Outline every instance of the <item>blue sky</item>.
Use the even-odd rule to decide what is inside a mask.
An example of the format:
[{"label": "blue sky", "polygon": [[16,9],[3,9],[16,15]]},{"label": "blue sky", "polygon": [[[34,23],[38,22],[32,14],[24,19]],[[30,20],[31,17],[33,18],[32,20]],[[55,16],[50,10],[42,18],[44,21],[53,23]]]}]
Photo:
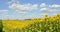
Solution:
[{"label": "blue sky", "polygon": [[51,15],[60,14],[60,0],[0,0],[0,19],[25,19],[34,18],[41,17],[45,14]]}]

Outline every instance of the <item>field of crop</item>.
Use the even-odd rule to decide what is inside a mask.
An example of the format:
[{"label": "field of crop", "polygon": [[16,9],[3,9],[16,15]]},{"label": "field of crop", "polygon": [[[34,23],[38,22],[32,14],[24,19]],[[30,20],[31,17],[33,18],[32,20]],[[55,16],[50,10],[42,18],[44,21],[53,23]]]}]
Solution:
[{"label": "field of crop", "polygon": [[35,18],[37,19],[33,18],[35,19],[25,20],[2,20],[3,24],[3,31],[6,32],[60,32],[60,14],[56,14],[58,15],[51,16],[45,15],[45,17],[43,18]]},{"label": "field of crop", "polygon": [[3,27],[2,22],[2,20],[0,20],[0,31],[2,32],[2,27],[3,29],[2,25]]}]

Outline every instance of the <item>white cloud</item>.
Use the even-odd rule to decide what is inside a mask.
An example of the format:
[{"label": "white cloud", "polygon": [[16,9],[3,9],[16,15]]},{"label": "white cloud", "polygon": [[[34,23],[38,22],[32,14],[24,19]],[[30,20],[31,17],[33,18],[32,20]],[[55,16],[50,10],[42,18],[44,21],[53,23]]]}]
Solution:
[{"label": "white cloud", "polygon": [[7,12],[9,10],[0,10],[0,12]]},{"label": "white cloud", "polygon": [[[33,5],[29,3],[27,4],[22,4],[18,3],[18,0],[17,2],[14,0],[11,1],[13,2],[9,2],[9,8],[13,10],[14,11],[13,14],[12,13],[11,15],[7,12],[11,10],[0,10],[0,12],[2,12],[1,16],[0,17],[2,19],[6,19],[4,20],[8,19],[12,19],[10,20],[15,19],[21,19],[32,18],[31,14],[30,16],[26,15],[25,14],[27,11],[32,10],[36,10],[38,5],[39,4],[33,4]],[[22,13],[24,13],[24,14],[23,16]],[[10,13],[11,13],[11,12],[10,11]]]},{"label": "white cloud", "polygon": [[22,4],[24,5],[20,4],[18,4],[14,3],[10,5],[9,8],[14,9],[18,11],[27,11],[32,10],[36,10],[38,5],[36,4],[30,5],[32,4]]},{"label": "white cloud", "polygon": [[15,15],[3,15],[2,18],[4,20],[10,19],[9,20],[17,19],[17,16]]},{"label": "white cloud", "polygon": [[49,12],[47,13],[53,12],[51,13],[55,12],[53,13],[60,12],[59,10],[55,9],[45,8],[41,8],[40,11],[43,12],[47,12],[45,13]]},{"label": "white cloud", "polygon": [[[40,11],[43,12],[44,12],[48,13],[46,12],[51,13],[49,12],[53,13],[53,12],[55,13],[58,12],[56,13],[60,12],[60,8],[59,10],[60,6],[60,5],[56,4],[48,5],[44,3],[41,3],[40,7]],[[53,8],[55,9],[52,9]],[[58,9],[57,10],[57,8],[58,8]]]},{"label": "white cloud", "polygon": [[45,3],[41,3],[40,6],[41,7],[46,7],[46,4]]},{"label": "white cloud", "polygon": [[26,11],[24,12],[25,11],[20,11],[16,10],[15,13],[22,14],[28,13]]},{"label": "white cloud", "polygon": [[54,5],[49,5],[50,8],[60,8],[60,5],[56,4],[52,4]]},{"label": "white cloud", "polygon": [[0,15],[1,17],[7,14],[8,14],[8,10],[0,10]]},{"label": "white cloud", "polygon": [[[52,15],[54,11],[56,13],[56,12],[59,12],[59,10],[57,10],[56,8],[59,8],[60,7],[60,5],[56,5],[55,3],[54,5],[50,5],[50,6],[46,5],[45,3],[42,3],[40,4],[40,8],[38,8],[39,7],[38,4],[33,4],[33,5],[29,3],[28,4],[20,4],[19,1],[18,1],[17,0],[15,1],[15,0],[12,0],[12,3],[9,6],[10,9],[12,9],[14,11],[13,14],[10,15],[8,14],[8,10],[0,10],[0,12],[2,12],[2,13],[1,15],[0,18],[2,18],[2,19],[11,19],[12,20],[12,19],[29,19],[29,18],[37,18],[37,17],[43,17],[44,14],[49,14],[51,12]],[[33,10],[40,9],[41,13],[40,14],[35,11],[32,14],[31,12],[28,12],[29,10],[32,10],[33,11]],[[51,7],[55,9],[51,9]],[[46,12],[46,13],[42,13],[42,12]],[[27,11],[28,13],[26,13]],[[25,13],[23,14],[23,13]],[[38,10],[37,10],[38,11]],[[35,13],[36,12],[36,13]],[[47,13],[48,12],[48,13]],[[31,14],[30,13],[31,13]]]},{"label": "white cloud", "polygon": [[[60,6],[60,5],[56,4],[48,5],[44,3],[41,3],[40,6],[40,11],[43,12],[47,12],[45,13],[49,12],[47,13],[52,12],[52,13],[55,12],[53,13],[60,12],[60,8],[59,10]],[[55,9],[52,9],[53,8]]]},{"label": "white cloud", "polygon": [[46,8],[41,8],[40,11],[46,11],[48,9]]},{"label": "white cloud", "polygon": [[53,9],[51,9],[47,11],[51,12],[57,12],[59,10]]},{"label": "white cloud", "polygon": [[0,15],[9,14],[8,13],[9,10],[0,10],[0,14],[1,13]]},{"label": "white cloud", "polygon": [[19,3],[19,1],[17,0],[11,0],[7,3],[9,4],[14,3]]}]

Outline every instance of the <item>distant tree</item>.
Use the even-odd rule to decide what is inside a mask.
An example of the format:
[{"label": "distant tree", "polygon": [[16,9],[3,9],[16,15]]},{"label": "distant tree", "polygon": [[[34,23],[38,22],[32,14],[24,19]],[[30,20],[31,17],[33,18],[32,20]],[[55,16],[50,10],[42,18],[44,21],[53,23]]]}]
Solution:
[{"label": "distant tree", "polygon": [[24,19],[27,20],[32,20],[30,19]]}]

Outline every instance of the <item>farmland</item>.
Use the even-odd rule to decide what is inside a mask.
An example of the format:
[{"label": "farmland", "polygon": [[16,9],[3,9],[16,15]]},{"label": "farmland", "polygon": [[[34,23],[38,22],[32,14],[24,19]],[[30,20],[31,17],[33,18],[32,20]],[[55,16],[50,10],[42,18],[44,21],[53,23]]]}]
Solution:
[{"label": "farmland", "polygon": [[2,27],[3,29],[2,25],[3,27],[2,22],[2,20],[0,20],[0,31],[2,32]]},{"label": "farmland", "polygon": [[45,15],[45,17],[43,18],[36,18],[35,20],[35,18],[28,20],[2,20],[3,24],[3,31],[6,32],[60,32],[60,14],[56,14],[58,15],[51,16]]}]

